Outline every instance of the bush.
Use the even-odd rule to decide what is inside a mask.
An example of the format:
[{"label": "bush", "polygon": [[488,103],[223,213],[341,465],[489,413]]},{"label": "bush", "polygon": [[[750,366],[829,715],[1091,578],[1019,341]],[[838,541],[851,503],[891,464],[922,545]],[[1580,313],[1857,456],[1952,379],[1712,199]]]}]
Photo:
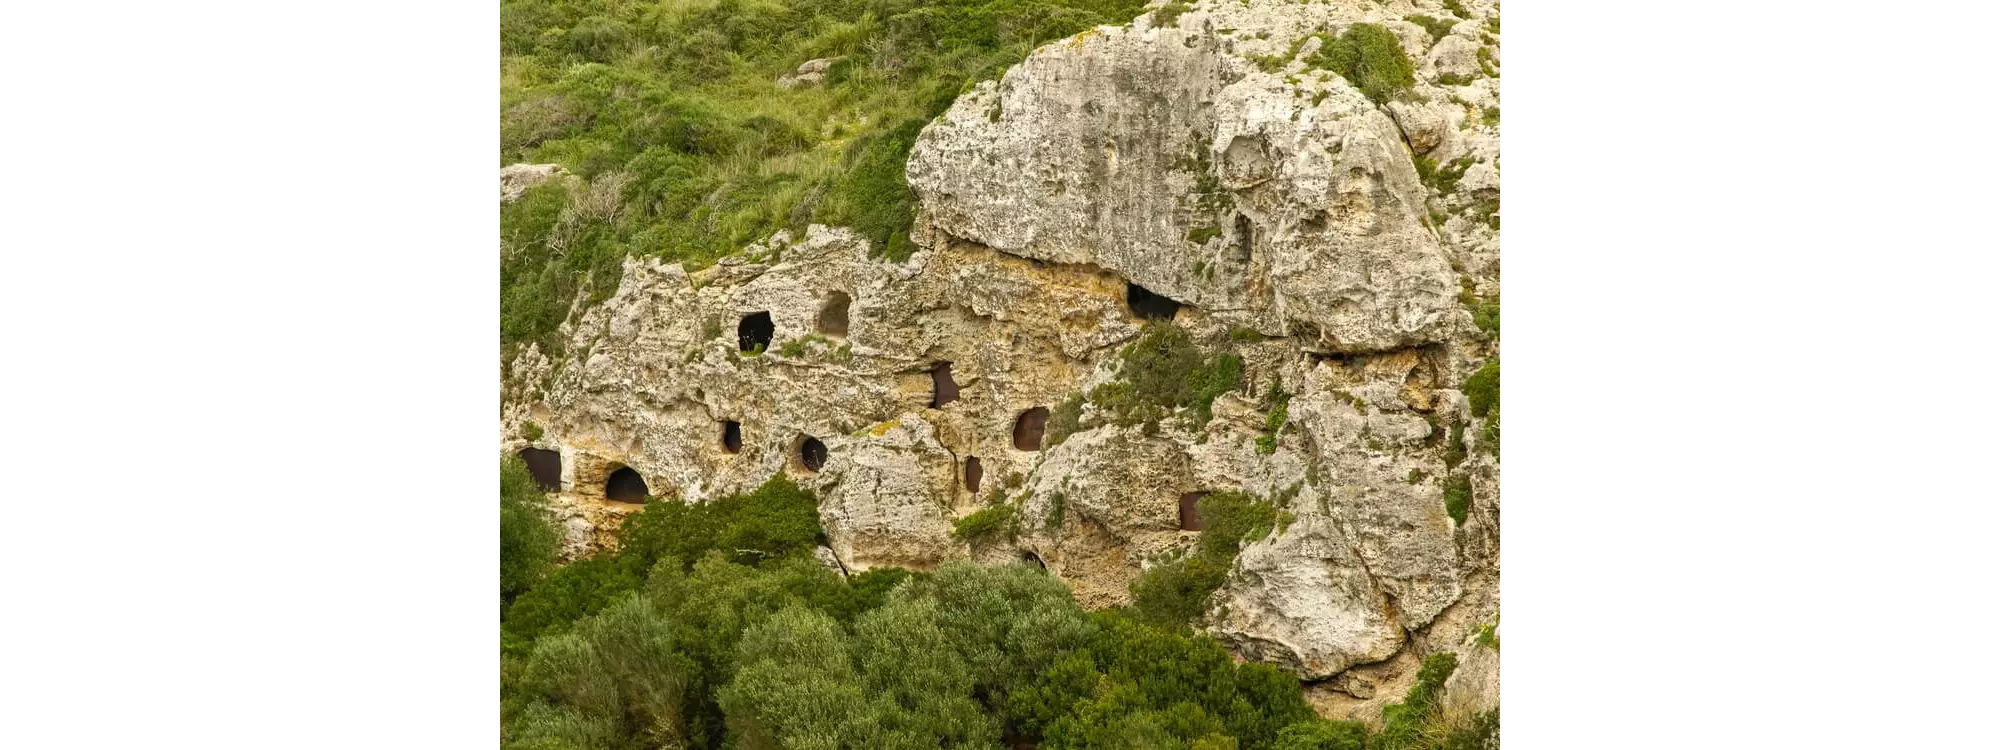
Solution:
[{"label": "bush", "polygon": [[1131,586],[1134,612],[1144,621],[1165,626],[1178,626],[1191,622],[1204,613],[1208,599],[1223,583],[1243,543],[1266,538],[1280,521],[1280,515],[1272,503],[1241,492],[1215,492],[1202,498],[1196,506],[1204,525],[1193,552],[1185,558],[1155,565],[1144,572]]},{"label": "bush", "polygon": [[1404,20],[1423,27],[1431,37],[1435,41],[1449,35],[1453,27],[1458,23],[1457,19],[1447,18],[1443,20],[1420,14],[1413,14],[1404,17]]},{"label": "bush", "polygon": [[545,496],[523,462],[518,457],[508,456],[502,459],[500,477],[500,598],[503,609],[545,576],[554,566],[562,533],[545,508]]},{"label": "bush", "polygon": [[1455,524],[1463,525],[1470,503],[1472,490],[1469,478],[1462,476],[1457,476],[1447,481],[1444,490],[1444,501],[1447,514],[1451,517]]},{"label": "bush", "polygon": [[1013,505],[1002,504],[980,510],[955,521],[952,535],[954,539],[971,542],[985,541],[999,534],[1004,534],[1010,539],[1016,534],[1018,512]]},{"label": "bush", "polygon": [[1318,35],[1323,44],[1307,61],[1308,66],[1335,71],[1372,100],[1384,104],[1398,94],[1407,91],[1415,82],[1413,65],[1404,53],[1397,37],[1386,28],[1375,24],[1357,23],[1351,25],[1337,37]]},{"label": "bush", "polygon": [[1472,414],[1477,417],[1484,417],[1498,410],[1500,395],[1500,365],[1497,359],[1488,362],[1464,381],[1463,390],[1468,399]]},{"label": "bush", "polygon": [[1243,362],[1239,356],[1226,352],[1206,357],[1185,330],[1170,322],[1148,322],[1137,340],[1122,349],[1117,381],[1099,386],[1090,392],[1090,402],[1122,426],[1155,422],[1184,407],[1190,424],[1198,428],[1212,419],[1212,403],[1217,397],[1241,386]]}]

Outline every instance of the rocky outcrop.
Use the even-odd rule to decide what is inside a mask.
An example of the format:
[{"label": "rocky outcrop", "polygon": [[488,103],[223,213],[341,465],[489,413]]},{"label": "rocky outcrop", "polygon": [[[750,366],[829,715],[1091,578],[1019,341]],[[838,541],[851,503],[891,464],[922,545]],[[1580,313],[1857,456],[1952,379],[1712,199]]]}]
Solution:
[{"label": "rocky outcrop", "polygon": [[[1460,387],[1498,348],[1474,323],[1467,304],[1498,294],[1497,41],[1479,2],[1438,41],[1405,14],[1451,15],[1422,3],[1331,5],[1235,0],[1197,6],[1159,27],[1154,14],[1045,45],[1000,79],[975,86],[920,134],[907,166],[921,209],[910,238],[918,251],[900,264],[872,257],[865,238],[836,226],[780,233],[706,269],[633,257],[609,300],[573,312],[558,357],[530,347],[512,356],[504,385],[502,448],[551,447],[565,462],[557,504],[592,545],[602,546],[629,505],[604,500],[604,481],[619,467],[637,470],[655,495],[690,503],[748,489],[781,472],[815,491],[829,542],[822,557],[847,572],[885,565],[926,568],[947,560],[1032,558],[1066,581],[1087,606],[1120,606],[1145,568],[1184,553],[1200,534],[1181,527],[1179,500],[1190,493],[1236,489],[1274,500],[1286,523],[1242,550],[1201,625],[1244,656],[1281,665],[1314,682],[1315,704],[1330,715],[1365,716],[1401,694],[1425,653],[1459,647],[1498,611],[1498,457]],[[1182,303],[1174,318],[1205,351],[1229,350],[1244,360],[1242,387],[1215,400],[1212,420],[1092,426],[1025,448],[1015,444],[1016,419],[1113,380],[1121,350],[1144,324],[1128,301],[1134,286]],[[1420,78],[1411,94],[1382,106],[1306,60],[1326,34],[1365,20],[1393,30]],[[952,537],[953,522],[997,502],[1016,509],[1011,527],[969,543]],[[932,373],[947,362],[957,397],[938,401]],[[807,443],[824,447],[824,462],[807,459]]]},{"label": "rocky outcrop", "polygon": [[558,164],[534,164],[518,163],[502,167],[500,171],[500,202],[504,204],[518,199],[530,189],[545,182],[569,174]]}]

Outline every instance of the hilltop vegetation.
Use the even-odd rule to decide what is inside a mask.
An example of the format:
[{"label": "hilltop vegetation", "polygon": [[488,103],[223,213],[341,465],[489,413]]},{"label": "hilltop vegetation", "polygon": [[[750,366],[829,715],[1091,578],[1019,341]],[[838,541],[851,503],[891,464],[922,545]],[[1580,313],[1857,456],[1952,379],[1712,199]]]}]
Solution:
[{"label": "hilltop vegetation", "polygon": [[[501,162],[559,163],[580,180],[575,185],[549,182],[502,209],[502,353],[533,340],[553,355],[562,349],[554,332],[581,290],[592,304],[614,292],[622,258],[639,253],[703,265],[783,228],[817,222],[852,227],[868,236],[879,253],[896,260],[912,252],[906,235],[915,209],[902,170],[917,133],[972,83],[996,77],[1037,45],[1098,25],[1128,21],[1144,8],[1141,0],[673,0],[649,4],[612,0],[506,0],[501,7]],[[819,84],[782,88],[777,80],[809,59],[836,58]]]}]

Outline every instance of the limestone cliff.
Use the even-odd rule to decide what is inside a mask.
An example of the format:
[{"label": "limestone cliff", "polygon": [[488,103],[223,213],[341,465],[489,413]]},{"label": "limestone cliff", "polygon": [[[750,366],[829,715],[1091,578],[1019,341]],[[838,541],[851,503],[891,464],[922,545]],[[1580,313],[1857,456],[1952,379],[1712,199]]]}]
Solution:
[{"label": "limestone cliff", "polygon": [[[1469,308],[1498,294],[1497,6],[1467,1],[1454,14],[1432,3],[1221,0],[1092,30],[1039,48],[999,80],[977,84],[920,134],[906,173],[922,207],[911,235],[918,252],[902,264],[870,257],[868,240],[837,226],[780,234],[700,271],[641,257],[626,260],[617,291],[601,304],[572,311],[559,361],[530,348],[507,363],[502,448],[540,447],[561,453],[559,505],[571,520],[573,552],[609,542],[617,517],[638,507],[605,498],[612,472],[630,467],[655,495],[696,503],[786,472],[817,492],[834,557],[849,572],[884,565],[926,568],[952,558],[1034,559],[1068,582],[1087,606],[1119,606],[1141,570],[1192,543],[1178,508],[1190,493],[1237,489],[1279,501],[1288,523],[1242,550],[1202,624],[1243,656],[1279,664],[1313,683],[1326,714],[1364,717],[1400,695],[1424,653],[1459,649],[1498,613],[1498,453],[1460,385],[1499,350]],[[1113,378],[1120,348],[1141,332],[1140,312],[1169,317],[1209,350],[1231,349],[1244,359],[1244,386],[1217,399],[1212,421],[1100,426],[1086,403],[1082,429],[1056,443],[1040,434],[1044,411]],[[1308,59],[1334,34],[1364,21],[1390,29],[1416,67],[1416,85],[1384,106]],[[970,544],[952,538],[953,523],[997,496],[1019,506],[1019,532]],[[543,168],[503,172],[503,199],[523,178],[559,178]],[[1288,394],[1288,416],[1274,433],[1266,392]],[[1456,521],[1445,498],[1455,485],[1470,501]],[[1433,29],[1404,19],[1415,14],[1462,21]]]}]

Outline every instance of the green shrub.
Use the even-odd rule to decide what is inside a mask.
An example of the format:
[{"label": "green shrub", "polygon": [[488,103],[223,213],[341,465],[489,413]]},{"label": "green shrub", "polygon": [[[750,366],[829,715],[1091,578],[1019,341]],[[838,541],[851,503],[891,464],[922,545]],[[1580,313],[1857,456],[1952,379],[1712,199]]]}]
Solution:
[{"label": "green shrub", "polygon": [[1396,36],[1386,28],[1374,24],[1359,23],[1351,25],[1336,38],[1321,34],[1322,46],[1306,61],[1309,66],[1334,71],[1372,100],[1385,104],[1397,95],[1408,90],[1415,82],[1413,65],[1404,53]]},{"label": "green shrub", "polygon": [[1017,531],[1017,520],[1018,512],[1014,506],[1002,504],[980,510],[955,521],[952,535],[955,539],[974,542],[986,540],[998,534],[1005,534],[1011,539]]},{"label": "green shrub", "polygon": [[1456,524],[1463,525],[1470,503],[1472,490],[1469,478],[1462,476],[1456,476],[1446,482],[1444,490],[1444,502],[1447,513]]},{"label": "green shrub", "polygon": [[1457,660],[1455,653],[1443,651],[1429,655],[1424,659],[1416,680],[1401,703],[1387,706],[1383,710],[1384,727],[1377,743],[1372,746],[1388,750],[1425,747],[1425,725],[1437,722],[1438,700],[1444,681],[1456,670]]},{"label": "green shrub", "polygon": [[1458,23],[1458,19],[1439,19],[1420,14],[1405,15],[1404,20],[1423,27],[1434,41],[1449,35],[1453,27]]},{"label": "green shrub", "polygon": [[1500,332],[1500,305],[1497,297],[1479,303],[1473,311],[1475,326],[1495,340],[1499,340]]},{"label": "green shrub", "polygon": [[1081,411],[1084,401],[1082,394],[1072,393],[1059,402],[1051,409],[1049,418],[1045,426],[1044,450],[1060,444],[1073,434],[1081,429]]},{"label": "green shrub", "polygon": [[1122,349],[1117,381],[1098,386],[1089,395],[1090,402],[1121,426],[1155,422],[1183,408],[1192,427],[1204,426],[1212,417],[1213,400],[1241,386],[1243,362],[1239,356],[1225,352],[1206,357],[1187,332],[1172,322],[1148,322],[1137,340]]},{"label": "green shrub", "polygon": [[1203,527],[1194,549],[1186,558],[1153,565],[1131,585],[1134,612],[1145,622],[1173,626],[1186,624],[1202,614],[1209,596],[1221,586],[1243,544],[1265,539],[1280,522],[1280,515],[1273,503],[1242,492],[1215,492],[1203,497],[1197,504]]},{"label": "green shrub", "polygon": [[1500,396],[1500,362],[1496,359],[1488,362],[1464,381],[1463,390],[1468,399],[1472,415],[1479,417],[1484,417],[1498,409]]},{"label": "green shrub", "polygon": [[1192,9],[1193,4],[1179,0],[1172,0],[1153,12],[1152,24],[1153,28],[1165,28],[1174,26],[1179,16]]},{"label": "green shrub", "polygon": [[540,440],[544,435],[544,430],[540,425],[532,421],[524,421],[522,427],[522,432],[523,438],[531,442]]},{"label": "green shrub", "polygon": [[500,476],[500,597],[503,609],[517,597],[543,578],[555,564],[561,532],[545,507],[545,496],[523,462],[516,456],[502,458]]},{"label": "green shrub", "polygon": [[1291,725],[1283,729],[1272,746],[1273,750],[1367,750],[1368,731],[1366,726],[1357,722],[1335,721],[1310,721]]}]

